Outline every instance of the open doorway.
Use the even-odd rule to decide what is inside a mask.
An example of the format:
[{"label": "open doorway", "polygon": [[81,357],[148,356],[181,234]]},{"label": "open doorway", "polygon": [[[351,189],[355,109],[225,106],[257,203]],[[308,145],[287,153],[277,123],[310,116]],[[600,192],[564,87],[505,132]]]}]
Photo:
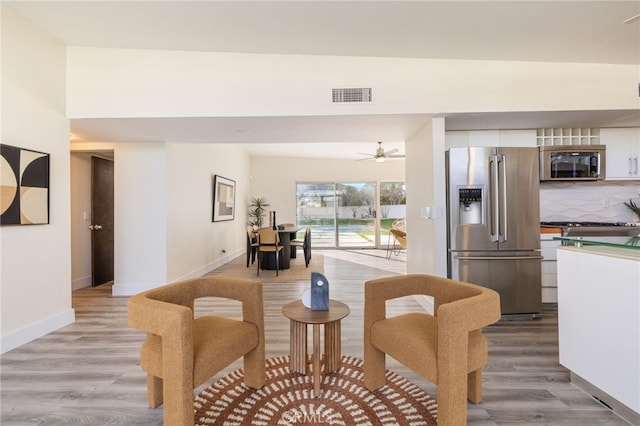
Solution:
[{"label": "open doorway", "polygon": [[[114,158],[113,151],[90,151],[71,150],[70,157],[71,247],[72,291],[87,287],[112,281],[114,275],[113,248],[107,250],[107,261],[93,260],[93,254],[103,257],[99,249],[97,254],[92,246],[92,239],[96,236],[105,237],[112,242],[107,242],[107,247],[113,247],[114,221],[113,217],[114,193]],[[103,176],[98,181],[105,181],[106,185],[94,184],[93,171]],[[94,265],[100,269],[104,264],[108,273],[98,272],[98,276],[94,276],[93,269]],[[107,192],[107,196],[94,196],[94,185],[98,191]],[[97,198],[97,203],[107,203],[107,206],[93,205],[93,198]],[[103,219],[100,215],[107,212],[110,219]],[[94,168],[94,157],[99,159],[99,165]],[[96,225],[101,225],[100,234],[94,230]],[[100,171],[100,166],[106,166],[106,171]]]}]

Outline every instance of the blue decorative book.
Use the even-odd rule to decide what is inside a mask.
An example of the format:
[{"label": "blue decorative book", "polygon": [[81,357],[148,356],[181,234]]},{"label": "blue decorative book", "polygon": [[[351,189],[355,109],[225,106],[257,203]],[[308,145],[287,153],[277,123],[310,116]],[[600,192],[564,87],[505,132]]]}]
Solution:
[{"label": "blue decorative book", "polygon": [[316,272],[311,272],[311,310],[329,310],[329,283],[327,279],[323,274]]}]

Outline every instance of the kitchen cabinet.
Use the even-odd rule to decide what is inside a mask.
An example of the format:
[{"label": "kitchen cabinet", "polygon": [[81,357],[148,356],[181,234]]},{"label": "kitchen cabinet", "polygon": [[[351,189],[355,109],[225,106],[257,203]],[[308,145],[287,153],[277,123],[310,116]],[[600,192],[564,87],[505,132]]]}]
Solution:
[{"label": "kitchen cabinet", "polygon": [[544,128],[536,130],[537,145],[541,146],[554,145],[586,145],[599,144],[599,129],[595,128]]},{"label": "kitchen cabinet", "polygon": [[561,241],[554,241],[553,238],[562,236],[560,232],[556,233],[540,233],[541,241],[541,253],[543,257],[541,264],[541,291],[542,303],[557,303],[557,248],[561,245]]},{"label": "kitchen cabinet", "polygon": [[532,129],[519,130],[489,130],[467,131],[447,131],[445,137],[445,142],[446,148],[463,147],[536,147],[536,131]]},{"label": "kitchen cabinet", "polygon": [[609,128],[600,130],[601,143],[606,145],[606,180],[640,180],[640,128]]},{"label": "kitchen cabinet", "polygon": [[640,323],[640,256],[623,254],[623,251],[629,253],[630,249],[623,250],[607,247],[586,246],[578,247],[561,246],[558,250],[558,317],[559,363],[570,370],[572,382],[590,394],[595,396],[610,406],[613,410],[632,424],[640,424]]}]

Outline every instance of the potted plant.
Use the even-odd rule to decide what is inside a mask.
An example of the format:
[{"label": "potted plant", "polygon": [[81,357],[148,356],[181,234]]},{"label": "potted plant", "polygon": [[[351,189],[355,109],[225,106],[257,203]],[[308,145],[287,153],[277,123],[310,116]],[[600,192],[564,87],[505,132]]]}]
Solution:
[{"label": "potted plant", "polygon": [[262,228],[263,221],[263,217],[266,212],[266,209],[269,205],[264,197],[253,197],[250,201],[248,213],[249,219],[249,225],[253,226],[256,230]]},{"label": "potted plant", "polygon": [[627,202],[624,202],[625,207],[626,206],[635,213],[639,221],[640,221],[640,205],[636,203],[635,203],[633,199],[631,199]]}]

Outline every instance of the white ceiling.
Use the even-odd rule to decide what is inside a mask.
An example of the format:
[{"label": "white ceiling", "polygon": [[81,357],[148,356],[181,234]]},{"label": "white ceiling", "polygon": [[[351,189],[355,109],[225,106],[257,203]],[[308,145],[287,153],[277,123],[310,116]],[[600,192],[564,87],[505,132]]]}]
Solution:
[{"label": "white ceiling", "polygon": [[[299,1],[115,1],[4,1],[5,5],[68,45],[84,46],[230,52],[464,59],[510,60],[640,64],[640,19],[622,22],[640,14],[640,1],[479,1]],[[290,155],[298,155],[298,147],[307,148],[306,156],[347,155],[358,157],[358,152],[375,152],[376,140],[384,140],[386,149],[402,148],[401,142],[430,117],[420,115],[387,115],[383,116],[154,119],[104,120],[72,120],[72,132],[94,140],[159,140],[203,142],[218,141],[244,143],[254,153],[268,154],[269,150],[285,148]],[[586,127],[640,125],[640,112],[609,111],[605,114],[572,112],[541,114],[514,113],[490,115],[465,114],[447,117],[447,129],[493,128]],[[324,147],[314,155],[312,148]],[[337,143],[333,148],[325,143]]]}]

